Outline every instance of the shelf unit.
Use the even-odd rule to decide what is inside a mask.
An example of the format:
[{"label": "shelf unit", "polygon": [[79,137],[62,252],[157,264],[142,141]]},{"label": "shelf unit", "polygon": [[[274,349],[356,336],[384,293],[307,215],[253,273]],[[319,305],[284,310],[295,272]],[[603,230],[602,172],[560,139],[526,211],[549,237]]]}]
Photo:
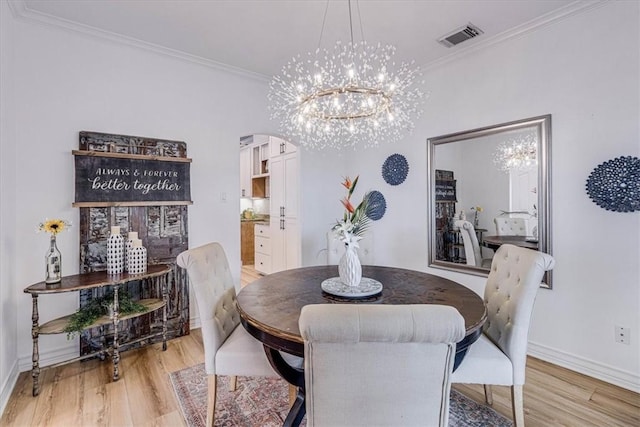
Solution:
[{"label": "shelf unit", "polygon": [[[113,380],[118,381],[119,375],[120,345],[118,339],[118,326],[121,321],[136,318],[163,308],[161,331],[152,331],[148,334],[126,343],[126,346],[146,340],[156,336],[162,335],[163,351],[167,348],[166,342],[167,328],[167,280],[172,268],[168,265],[162,263],[157,265],[149,265],[146,273],[138,274],[131,274],[125,273],[114,275],[108,275],[105,271],[86,273],[63,277],[61,282],[54,284],[39,282],[24,289],[25,293],[32,294],[32,328],[33,350],[32,360],[33,396],[37,396],[40,392],[39,383],[40,368],[39,363],[39,335],[64,333],[72,315],[66,315],[40,324],[38,305],[39,296],[110,287],[113,291],[113,314],[100,317],[93,323],[83,330],[101,328],[101,348],[96,351],[49,366],[53,367],[96,356],[104,359],[106,355],[110,355],[113,362]],[[151,285],[162,298],[149,298],[136,301],[146,307],[146,312],[119,315],[118,295],[121,288],[126,288],[129,282],[150,281]],[[111,342],[107,343],[105,328],[113,324],[113,338]]]},{"label": "shelf unit", "polygon": [[451,219],[455,214],[457,198],[456,186],[456,182],[453,171],[441,170],[435,170],[435,213],[436,235],[436,259],[446,261],[455,262],[459,260],[460,246],[454,246],[462,242],[457,240],[452,240],[451,229]]}]

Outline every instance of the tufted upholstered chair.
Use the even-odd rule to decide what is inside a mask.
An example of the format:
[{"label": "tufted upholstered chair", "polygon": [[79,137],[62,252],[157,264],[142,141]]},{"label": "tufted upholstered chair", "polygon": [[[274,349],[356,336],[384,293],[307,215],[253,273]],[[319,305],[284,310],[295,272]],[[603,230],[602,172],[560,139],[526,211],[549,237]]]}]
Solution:
[{"label": "tufted upholstered chair", "polygon": [[478,267],[484,267],[488,268],[491,264],[491,259],[483,259],[481,250],[473,224],[465,220],[456,220],[454,223],[455,227],[458,227],[462,237],[465,251],[465,257],[467,265],[472,265]]},{"label": "tufted upholstered chair", "polygon": [[310,427],[337,426],[446,426],[448,421],[450,380],[457,342],[465,336],[464,319],[454,307],[439,305],[375,305],[353,304],[316,304],[303,307],[299,321],[299,326],[304,342],[307,422]]},{"label": "tufted upholstered chair", "polygon": [[205,245],[182,252],[177,258],[177,264],[187,270],[190,285],[194,291],[202,326],[202,332],[205,354],[205,370],[208,376],[207,426],[213,426],[216,397],[217,375],[231,375],[231,390],[235,389],[236,375],[253,376],[277,376],[267,359],[261,343],[246,332],[240,324],[240,317],[236,307],[236,292],[224,250],[219,243],[210,243]]},{"label": "tufted upholstered chair", "polygon": [[493,219],[496,229],[496,235],[501,236],[511,235],[512,236],[525,236],[530,235],[528,228],[529,228],[527,219],[523,218],[515,217],[497,217]]},{"label": "tufted upholstered chair", "polygon": [[506,244],[500,247],[494,256],[484,293],[484,299],[487,309],[487,320],[483,328],[483,334],[469,349],[464,359],[452,376],[452,383],[484,384],[487,403],[492,405],[491,385],[511,386],[513,418],[516,427],[524,427],[523,389],[524,385],[529,325],[536,294],[545,272],[552,269],[555,262],[552,256],[544,253]]}]

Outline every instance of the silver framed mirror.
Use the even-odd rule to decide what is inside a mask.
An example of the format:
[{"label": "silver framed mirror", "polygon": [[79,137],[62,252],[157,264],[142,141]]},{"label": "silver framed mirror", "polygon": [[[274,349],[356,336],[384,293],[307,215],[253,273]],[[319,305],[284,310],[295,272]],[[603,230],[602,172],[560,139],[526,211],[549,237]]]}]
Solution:
[{"label": "silver framed mirror", "polygon": [[[429,138],[427,154],[428,170],[427,186],[429,243],[428,248],[429,266],[487,277],[492,256],[501,244],[509,243],[552,254],[550,206],[551,172],[551,114]],[[547,273],[541,286],[550,289],[552,285],[551,271]]]}]

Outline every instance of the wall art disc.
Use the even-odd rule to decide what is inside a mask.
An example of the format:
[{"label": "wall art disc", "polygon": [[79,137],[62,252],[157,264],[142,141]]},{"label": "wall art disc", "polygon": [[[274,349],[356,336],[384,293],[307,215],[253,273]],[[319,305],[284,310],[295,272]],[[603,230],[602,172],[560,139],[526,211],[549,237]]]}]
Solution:
[{"label": "wall art disc", "polygon": [[382,193],[378,191],[374,190],[369,193],[369,198],[367,207],[366,214],[371,220],[376,221],[382,218],[386,211],[386,201]]},{"label": "wall art disc", "polygon": [[640,210],[640,158],[629,156],[623,156],[605,162],[597,166],[591,173],[586,182],[586,190],[590,198],[599,206],[607,210],[619,212],[631,212]]},{"label": "wall art disc", "polygon": [[405,156],[398,154],[393,154],[387,158],[383,164],[382,169],[382,176],[387,183],[391,185],[398,185],[405,181],[409,170],[409,166]]}]

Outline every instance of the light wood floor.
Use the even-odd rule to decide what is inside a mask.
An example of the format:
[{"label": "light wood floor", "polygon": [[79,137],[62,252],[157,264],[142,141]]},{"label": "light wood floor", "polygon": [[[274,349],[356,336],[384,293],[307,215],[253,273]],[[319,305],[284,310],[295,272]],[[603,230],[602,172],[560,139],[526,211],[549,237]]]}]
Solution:
[{"label": "light wood floor", "polygon": [[[203,362],[203,352],[200,328],[188,335],[169,341],[167,351],[163,352],[160,344],[122,353],[120,381],[111,382],[111,361],[101,362],[97,360],[78,362],[59,367],[42,370],[40,375],[41,393],[36,397],[31,397],[32,381],[29,371],[21,373],[0,421],[1,426],[185,426],[184,422],[169,379],[168,373]],[[530,357],[527,366],[527,382],[524,388],[525,419],[527,427],[568,426],[585,427],[640,426],[640,395]],[[494,387],[494,408],[510,418],[509,389],[505,387]],[[482,386],[453,386],[476,401],[483,402]],[[249,266],[243,269],[243,282],[249,282],[259,277]]]}]

